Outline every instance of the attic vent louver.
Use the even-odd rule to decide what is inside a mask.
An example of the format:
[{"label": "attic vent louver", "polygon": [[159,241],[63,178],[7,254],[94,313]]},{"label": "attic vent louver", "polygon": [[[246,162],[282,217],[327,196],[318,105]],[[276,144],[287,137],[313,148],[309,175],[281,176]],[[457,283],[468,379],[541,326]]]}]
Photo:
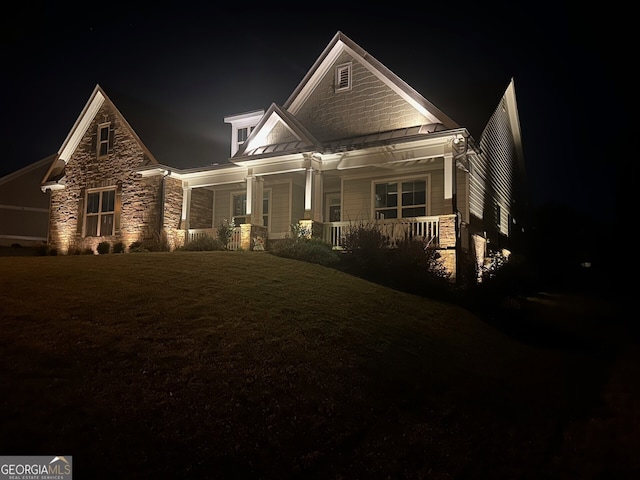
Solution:
[{"label": "attic vent louver", "polygon": [[336,77],[335,81],[336,87],[336,92],[347,90],[350,90],[352,85],[351,76],[351,71],[352,63],[336,66]]}]

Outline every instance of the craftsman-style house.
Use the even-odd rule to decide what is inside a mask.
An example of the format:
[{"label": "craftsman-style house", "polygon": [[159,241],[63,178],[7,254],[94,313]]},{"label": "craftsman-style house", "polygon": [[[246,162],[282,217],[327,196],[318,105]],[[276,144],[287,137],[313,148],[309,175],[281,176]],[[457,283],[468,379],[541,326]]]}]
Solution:
[{"label": "craftsman-style house", "polygon": [[283,106],[274,103],[266,109],[225,117],[231,128],[231,157],[224,163],[180,170],[158,160],[103,89],[97,85],[45,176],[41,188],[51,194],[49,243],[63,253],[71,248],[95,248],[100,241],[131,243],[161,237],[173,249],[201,235],[213,235],[222,221],[233,221],[237,232],[233,248],[256,249],[290,235],[294,224],[339,248],[346,228],[364,222],[376,222],[393,240],[409,236],[421,238],[439,250],[447,267],[453,272],[464,257],[481,263],[488,252],[487,243],[509,249],[516,231],[524,173],[518,114],[513,82],[508,85],[480,137],[475,140],[467,129],[455,122],[350,39],[338,31]]}]

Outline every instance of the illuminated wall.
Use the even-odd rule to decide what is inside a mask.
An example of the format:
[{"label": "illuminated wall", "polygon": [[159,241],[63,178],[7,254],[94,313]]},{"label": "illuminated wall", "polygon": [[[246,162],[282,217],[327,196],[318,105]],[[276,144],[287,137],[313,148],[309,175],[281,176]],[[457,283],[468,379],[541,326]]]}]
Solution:
[{"label": "illuminated wall", "polygon": [[[106,101],[100,109],[65,167],[64,189],[51,191],[51,204],[49,226],[49,244],[62,253],[90,248],[95,251],[98,244],[103,241],[113,243],[122,241],[127,249],[132,242],[158,237],[160,224],[159,209],[161,202],[161,177],[141,178],[133,169],[150,162],[136,138],[110,104]],[[113,235],[96,237],[83,235],[84,201],[87,190],[95,188],[106,188],[114,186],[118,188],[120,195],[119,212],[117,208],[115,214],[119,216],[119,228],[115,230]],[[99,157],[97,147],[98,125],[109,122],[111,126],[111,141],[107,155]]]}]

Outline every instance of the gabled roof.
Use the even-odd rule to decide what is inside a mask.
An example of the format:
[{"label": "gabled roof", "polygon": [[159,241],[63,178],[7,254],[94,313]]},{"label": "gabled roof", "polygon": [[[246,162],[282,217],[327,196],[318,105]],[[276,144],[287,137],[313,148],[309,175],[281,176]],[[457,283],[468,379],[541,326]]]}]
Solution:
[{"label": "gabled roof", "polygon": [[460,126],[375,58],[340,31],[339,30],[285,103],[283,108],[295,115],[317,86],[319,82],[329,71],[334,61],[339,57],[341,53],[346,51],[361,64],[426,117],[433,123],[440,123],[449,129],[456,129]]},{"label": "gabled roof", "polygon": [[[258,155],[276,152],[280,154],[293,153],[318,149],[321,143],[291,114],[274,103],[273,102],[236,154],[234,160],[240,157]],[[278,134],[274,134],[275,138],[267,140],[277,126],[282,126],[288,134],[285,138],[278,138]]]},{"label": "gabled roof", "polygon": [[[238,164],[248,160],[311,152],[331,153],[407,141],[437,135],[447,131],[460,130],[460,126],[340,31],[334,37],[282,107],[273,103],[231,161]],[[344,98],[343,102],[325,106],[336,116],[351,115],[352,98],[362,106],[369,98],[371,87],[385,92],[386,97],[370,108],[360,108],[359,118],[353,123],[361,127],[343,130],[351,136],[339,138],[335,135],[325,136],[322,141],[300,121],[299,115],[314,128],[320,127],[315,122],[317,105],[313,99],[316,91],[325,92],[329,81],[333,81],[334,67],[343,54],[348,56],[350,62],[359,64],[360,78],[366,78],[363,84],[353,85],[354,96]],[[385,123],[369,124],[368,117],[385,117],[391,114],[388,107],[391,103],[402,106],[412,119],[402,125]],[[308,101],[314,106],[307,106]]]},{"label": "gabled roof", "polygon": [[50,167],[42,181],[43,186],[57,183],[64,175],[64,168],[76,150],[80,142],[85,135],[96,115],[104,104],[108,103],[120,120],[130,131],[146,154],[152,164],[157,164],[158,162],[150,151],[145,145],[120,111],[107,95],[98,83],[94,89],[83,109],[63,143],[59,149]]}]

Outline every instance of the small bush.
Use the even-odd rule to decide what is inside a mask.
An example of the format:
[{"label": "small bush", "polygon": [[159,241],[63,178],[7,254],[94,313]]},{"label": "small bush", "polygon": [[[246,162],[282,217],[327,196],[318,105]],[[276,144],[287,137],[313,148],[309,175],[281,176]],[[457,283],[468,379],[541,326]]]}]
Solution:
[{"label": "small bush", "polygon": [[98,254],[109,254],[111,250],[111,245],[108,241],[103,241],[98,244],[97,249]]},{"label": "small bush", "polygon": [[389,245],[389,240],[378,223],[369,223],[352,225],[348,227],[342,241],[342,245],[347,253],[344,258],[346,263],[348,263],[351,269],[364,274],[370,274],[378,271],[383,268]]},{"label": "small bush", "polygon": [[146,252],[148,251],[144,246],[142,241],[135,241],[130,244],[129,248],[129,252],[131,253],[135,253]]},{"label": "small bush", "polygon": [[333,266],[339,263],[339,254],[333,250],[331,245],[317,238],[294,237],[292,238],[287,238],[274,242],[270,251],[275,255],[286,258],[294,259],[327,266]]},{"label": "small bush", "polygon": [[233,221],[229,222],[229,221],[225,219],[219,223],[217,230],[217,238],[223,249],[227,249],[235,228],[235,224]]},{"label": "small bush", "polygon": [[397,247],[388,250],[384,267],[383,277],[389,285],[407,292],[433,298],[445,299],[451,289],[452,285],[450,281],[451,275],[446,269],[441,260],[441,255],[436,249],[429,246],[423,241],[418,239],[410,239],[398,242]]},{"label": "small bush", "polygon": [[113,244],[113,253],[124,253],[125,251],[125,247],[123,242],[121,241],[119,241]]},{"label": "small bush", "polygon": [[191,241],[185,245],[179,248],[179,250],[188,251],[217,251],[226,249],[225,245],[217,238],[213,238],[208,236],[203,236]]}]

